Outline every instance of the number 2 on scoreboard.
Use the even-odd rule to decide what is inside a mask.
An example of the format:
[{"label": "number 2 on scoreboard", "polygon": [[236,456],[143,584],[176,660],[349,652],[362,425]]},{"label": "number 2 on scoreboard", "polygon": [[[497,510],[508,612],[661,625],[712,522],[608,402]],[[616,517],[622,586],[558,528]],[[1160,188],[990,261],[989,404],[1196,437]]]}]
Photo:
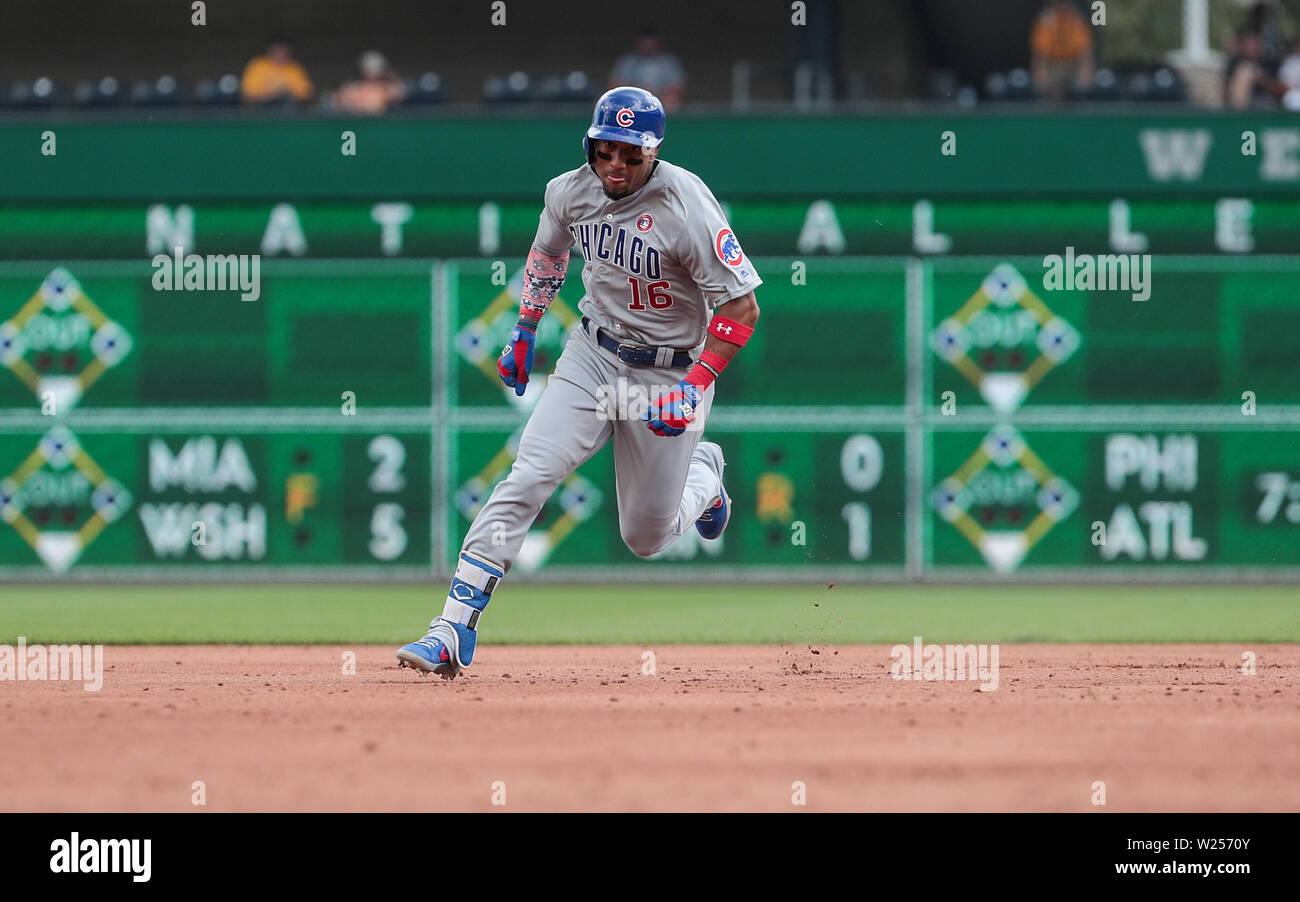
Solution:
[{"label": "number 2 on scoreboard", "polygon": [[405,478],[401,473],[406,457],[405,448],[401,441],[390,435],[378,435],[370,442],[367,449],[369,458],[377,464],[367,483],[371,491],[379,493],[387,493],[398,492],[405,488]]}]

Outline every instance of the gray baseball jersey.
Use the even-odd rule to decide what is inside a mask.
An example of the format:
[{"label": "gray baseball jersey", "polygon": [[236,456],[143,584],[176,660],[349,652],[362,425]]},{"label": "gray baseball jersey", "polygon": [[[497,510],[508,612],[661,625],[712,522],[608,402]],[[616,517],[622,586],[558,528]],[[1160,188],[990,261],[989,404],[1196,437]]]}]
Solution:
[{"label": "gray baseball jersey", "polygon": [[658,160],[645,186],[627,197],[611,201],[588,164],[549,181],[535,243],[542,252],[558,256],[573,247],[585,260],[582,277],[586,293],[578,305],[581,312],[619,338],[639,344],[696,350],[702,346],[714,307],[749,293],[762,283],[751,261],[746,257],[717,200],[698,176],[669,162]]}]

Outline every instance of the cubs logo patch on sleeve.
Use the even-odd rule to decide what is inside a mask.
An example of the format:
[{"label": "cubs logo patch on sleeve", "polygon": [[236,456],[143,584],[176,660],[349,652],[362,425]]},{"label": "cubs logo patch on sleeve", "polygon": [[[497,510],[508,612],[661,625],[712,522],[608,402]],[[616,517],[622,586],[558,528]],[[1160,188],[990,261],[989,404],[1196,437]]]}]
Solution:
[{"label": "cubs logo patch on sleeve", "polygon": [[715,236],[715,252],[721,261],[731,267],[738,267],[742,263],[744,255],[737,239],[731,229],[725,228],[718,231]]}]

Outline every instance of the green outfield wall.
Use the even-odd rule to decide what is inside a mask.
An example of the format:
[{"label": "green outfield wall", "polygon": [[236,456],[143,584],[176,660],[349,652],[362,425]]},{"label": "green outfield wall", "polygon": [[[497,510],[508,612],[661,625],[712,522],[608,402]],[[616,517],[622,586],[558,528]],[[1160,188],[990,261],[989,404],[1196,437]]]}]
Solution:
[{"label": "green outfield wall", "polygon": [[[1300,565],[1300,120],[1273,115],[1130,111],[1106,115],[941,113],[789,118],[674,117],[664,155],[704,175],[762,276],[760,329],[721,381],[708,436],[725,444],[737,517],[720,543],[702,543],[693,531],[653,560],[638,559],[620,542],[611,456],[606,448],[556,490],[526,541],[516,573],[535,579],[1063,580],[1297,580]],[[516,316],[523,256],[534,233],[546,180],[580,161],[581,116],[524,118],[13,120],[0,127],[0,579],[426,579],[446,576],[469,522],[512,462],[514,442],[545,381],[540,376],[522,401],[500,385],[493,362]],[[153,261],[178,249],[202,255],[257,255],[258,290],[160,290]],[[579,259],[539,335],[537,374],[551,370],[582,295]],[[1117,280],[1097,283],[1074,265],[1087,256]],[[1069,281],[1051,278],[1052,259],[1071,261]]]},{"label": "green outfield wall", "polygon": [[[944,111],[938,113],[807,116],[681,115],[670,121],[664,157],[703,174],[717,195],[730,198],[917,196],[1007,197],[1046,194],[1118,195],[1169,194],[1293,195],[1300,186],[1300,121],[1286,115],[1167,112],[1130,108],[1094,114]],[[372,118],[72,120],[37,117],[0,122],[0,202],[101,201],[181,202],[264,200],[504,200],[539,197],[548,178],[581,162],[580,139],[586,124],[582,112],[485,118],[377,119]],[[355,138],[355,154],[343,153],[347,132]]]}]

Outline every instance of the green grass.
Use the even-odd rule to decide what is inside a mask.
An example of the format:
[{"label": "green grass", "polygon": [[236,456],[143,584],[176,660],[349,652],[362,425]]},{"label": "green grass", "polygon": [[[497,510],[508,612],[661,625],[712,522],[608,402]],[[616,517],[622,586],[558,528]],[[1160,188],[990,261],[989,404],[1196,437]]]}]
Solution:
[{"label": "green grass", "polygon": [[[528,585],[502,586],[480,626],[485,643],[897,643],[920,635],[928,642],[1300,642],[1300,592],[1286,586],[1008,586],[736,585]],[[32,643],[403,643],[417,637],[442,607],[443,587],[402,585],[258,585],[96,586],[36,584],[0,587],[0,643],[13,644],[20,635]]]}]

